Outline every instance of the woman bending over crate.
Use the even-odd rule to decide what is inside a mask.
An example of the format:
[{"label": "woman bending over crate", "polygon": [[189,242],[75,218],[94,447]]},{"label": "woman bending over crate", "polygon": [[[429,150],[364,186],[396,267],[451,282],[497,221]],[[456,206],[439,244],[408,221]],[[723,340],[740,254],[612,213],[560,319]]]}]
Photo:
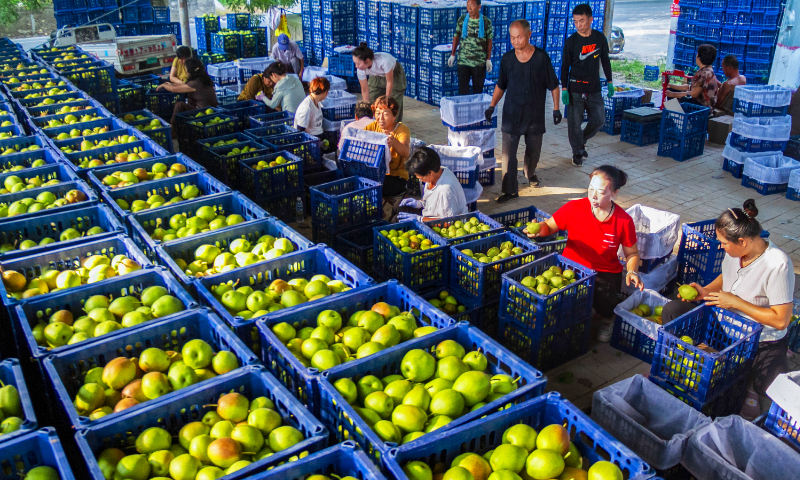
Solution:
[{"label": "woman bending over crate", "polygon": [[459,180],[451,170],[441,166],[441,159],[436,151],[428,147],[420,147],[415,152],[405,163],[406,169],[425,185],[421,200],[407,198],[401,201],[397,221],[421,220],[426,221],[455,216],[469,213],[464,192]]},{"label": "woman bending over crate", "polygon": [[364,130],[382,133],[388,135],[387,144],[390,149],[391,158],[389,171],[384,179],[382,195],[385,199],[401,195],[407,190],[409,174],[404,165],[410,153],[410,129],[399,120],[400,105],[393,97],[381,96],[373,103],[374,116],[375,120],[367,125]]},{"label": "woman bending over crate", "polygon": [[183,93],[187,95],[186,102],[182,101],[176,102],[171,122],[172,128],[174,129],[177,114],[187,111],[203,108],[216,107],[218,103],[213,82],[208,74],[202,61],[196,58],[190,58],[185,61],[185,67],[189,74],[188,78],[186,83],[178,84],[168,82],[161,85],[156,89],[160,91],[166,90],[172,93]]},{"label": "woman bending over crate", "polygon": [[551,232],[568,231],[568,238],[563,256],[597,272],[594,291],[593,306],[598,315],[604,319],[598,331],[598,341],[610,342],[613,328],[614,309],[619,303],[622,267],[617,255],[620,245],[625,257],[627,272],[625,276],[626,284],[642,290],[644,286],[638,275],[640,259],[634,222],[629,214],[614,202],[621,188],[626,184],[627,176],[621,169],[608,165],[597,167],[591,174],[587,198],[568,202],[541,225],[538,234],[527,233],[531,238],[548,236]]},{"label": "woman bending over crate", "polygon": [[[722,273],[708,285],[690,284],[698,293],[696,300],[744,315],[763,325],[759,345],[750,374],[749,390],[761,397],[759,401],[762,411],[769,408],[771,401],[765,397],[766,390],[779,374],[790,372],[787,360],[788,339],[787,331],[792,315],[792,302],[795,283],[793,264],[787,255],[770,241],[761,237],[762,227],[756,219],[758,212],[754,200],[750,199],[744,202],[743,208],[731,208],[722,213],[715,222],[716,238],[726,252],[722,262]],[[683,301],[672,301],[663,306],[662,319],[663,325],[698,307],[695,303],[682,299]],[[755,394],[750,397],[755,401]]]},{"label": "woman bending over crate", "polygon": [[392,97],[398,104],[398,121],[402,121],[404,95],[407,85],[406,75],[402,66],[391,54],[379,52],[374,52],[364,43],[362,43],[352,51],[353,60],[357,70],[357,77],[361,86],[362,100],[366,101],[375,102],[380,96]]},{"label": "woman bending over crate", "polygon": [[295,113],[305,97],[305,92],[302,83],[298,77],[293,75],[288,75],[288,70],[285,64],[276,62],[269,65],[265,70],[263,74],[263,78],[268,78],[274,86],[272,98],[268,98],[267,96],[260,92],[255,97],[256,100],[265,103],[268,108],[275,110],[283,110]]}]

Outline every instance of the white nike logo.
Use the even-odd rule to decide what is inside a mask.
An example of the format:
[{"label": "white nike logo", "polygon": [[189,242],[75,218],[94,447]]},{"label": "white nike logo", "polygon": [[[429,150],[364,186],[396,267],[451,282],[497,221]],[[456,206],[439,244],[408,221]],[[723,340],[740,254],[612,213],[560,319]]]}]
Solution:
[{"label": "white nike logo", "polygon": [[597,52],[597,49],[594,50],[585,54],[583,54],[583,53],[579,55],[579,58],[581,61],[584,60],[596,52]]}]

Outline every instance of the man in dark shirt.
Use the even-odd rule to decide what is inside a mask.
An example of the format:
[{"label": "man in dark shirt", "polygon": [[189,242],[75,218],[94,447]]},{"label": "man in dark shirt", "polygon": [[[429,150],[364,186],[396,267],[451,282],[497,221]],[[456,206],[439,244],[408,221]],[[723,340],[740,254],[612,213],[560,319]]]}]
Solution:
[{"label": "man in dark shirt", "polygon": [[[573,155],[573,164],[580,167],[588,154],[585,149],[585,143],[603,127],[605,120],[605,111],[599,76],[599,68],[601,64],[608,83],[608,98],[612,97],[614,92],[607,40],[602,33],[591,28],[593,17],[591,7],[587,4],[579,4],[573,10],[573,19],[576,30],[566,41],[563,48],[561,77],[562,91],[562,104],[569,105],[568,118],[568,135]],[[588,112],[588,122],[586,128],[582,130],[581,125],[583,121],[584,111]]]},{"label": "man in dark shirt", "polygon": [[513,49],[505,53],[501,59],[499,76],[489,108],[484,112],[489,122],[495,107],[505,94],[506,100],[503,108],[502,125],[502,195],[496,199],[499,204],[518,197],[517,164],[517,154],[520,138],[524,136],[526,145],[523,168],[524,173],[532,186],[539,186],[539,180],[535,172],[540,156],[544,131],[546,90],[551,90],[554,105],[553,118],[556,125],[562,120],[559,104],[559,87],[558,80],[550,59],[546,52],[530,44],[531,28],[527,20],[516,20],[509,27],[510,38]]}]

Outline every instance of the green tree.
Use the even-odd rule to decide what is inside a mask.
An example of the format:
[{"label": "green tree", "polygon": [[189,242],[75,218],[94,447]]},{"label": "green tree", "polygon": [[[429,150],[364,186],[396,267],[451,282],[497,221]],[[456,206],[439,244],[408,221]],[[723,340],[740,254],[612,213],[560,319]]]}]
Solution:
[{"label": "green tree", "polygon": [[[287,8],[291,7],[297,3],[297,0],[221,0],[222,5],[233,12],[240,11],[245,11],[250,13],[265,12],[273,8]],[[7,0],[0,0],[1,1],[9,1]]]},{"label": "green tree", "polygon": [[37,12],[48,6],[52,3],[51,0],[0,0],[0,23],[8,25],[19,20],[20,14],[24,11],[33,12]]}]

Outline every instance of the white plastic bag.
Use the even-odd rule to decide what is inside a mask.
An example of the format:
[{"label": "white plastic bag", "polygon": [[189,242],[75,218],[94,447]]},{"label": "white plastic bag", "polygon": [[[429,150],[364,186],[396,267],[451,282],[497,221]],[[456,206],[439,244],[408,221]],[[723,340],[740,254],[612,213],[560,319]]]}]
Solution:
[{"label": "white plastic bag", "polygon": [[[666,262],[658,266],[648,273],[640,273],[639,276],[646,289],[649,289],[658,292],[665,288],[670,282],[674,282],[677,276],[678,262],[677,255],[674,255]],[[631,295],[639,291],[636,287],[626,285],[624,276],[621,276],[621,291],[627,295]]]},{"label": "white plastic bag", "polygon": [[470,171],[483,164],[483,159],[480,147],[461,147],[438,145],[428,145],[439,154],[442,166],[448,168],[452,171]]},{"label": "white plastic bag", "polygon": [[734,98],[743,101],[769,107],[780,107],[789,105],[791,100],[792,91],[787,88],[774,85],[765,85],[761,86],[753,85],[741,85],[734,88]]},{"label": "white plastic bag", "polygon": [[767,389],[766,394],[780,407],[784,410],[791,419],[796,419],[800,418],[800,371],[796,371],[785,374],[780,374]]},{"label": "white plastic bag", "polygon": [[793,189],[800,190],[800,169],[793,169],[789,177],[788,187]]},{"label": "white plastic bag", "polygon": [[712,420],[668,393],[641,375],[636,375],[594,392],[591,415],[593,420],[636,453],[654,468],[661,470],[670,468],[680,463],[689,440],[697,430],[710,424]]},{"label": "white plastic bag", "polygon": [[481,152],[485,152],[496,148],[496,129],[461,131],[454,131],[448,128],[448,145],[461,147],[474,146],[481,148]]},{"label": "white plastic bag", "polygon": [[782,152],[778,151],[764,152],[742,152],[730,144],[730,133],[726,142],[723,152],[723,156],[724,158],[732,161],[737,164],[744,164],[746,156],[751,158],[775,155],[782,155]]},{"label": "white plastic bag", "polygon": [[740,113],[735,113],[732,131],[737,134],[748,138],[755,139],[773,141],[788,141],[791,128],[791,118],[789,115],[772,117],[747,117]]},{"label": "white plastic bag", "polygon": [[472,203],[478,200],[481,196],[483,191],[483,187],[480,183],[476,183],[475,188],[471,189],[463,189],[467,206]]},{"label": "white plastic bag", "polygon": [[665,305],[669,300],[661,295],[656,291],[646,289],[642,291],[636,290],[633,294],[614,308],[614,313],[642,333],[654,340],[658,340],[658,329],[660,325],[630,312],[634,308],[641,304],[649,305],[652,308]]},{"label": "white plastic bag", "polygon": [[[447,97],[442,97],[440,104],[440,111],[441,119],[447,124],[454,127],[473,124],[485,121],[485,111],[489,106],[491,102],[491,95],[485,94],[470,95]],[[498,114],[495,110],[493,117]]]},{"label": "white plastic bag", "polygon": [[642,259],[653,259],[660,258],[672,253],[674,246],[678,239],[680,231],[680,216],[676,214],[641,205],[637,203],[625,211],[633,218],[636,230],[638,250]]},{"label": "white plastic bag", "polygon": [[788,184],[790,175],[795,170],[800,169],[800,162],[782,155],[775,155],[766,157],[745,158],[743,174],[744,175],[764,183],[771,184]]}]

